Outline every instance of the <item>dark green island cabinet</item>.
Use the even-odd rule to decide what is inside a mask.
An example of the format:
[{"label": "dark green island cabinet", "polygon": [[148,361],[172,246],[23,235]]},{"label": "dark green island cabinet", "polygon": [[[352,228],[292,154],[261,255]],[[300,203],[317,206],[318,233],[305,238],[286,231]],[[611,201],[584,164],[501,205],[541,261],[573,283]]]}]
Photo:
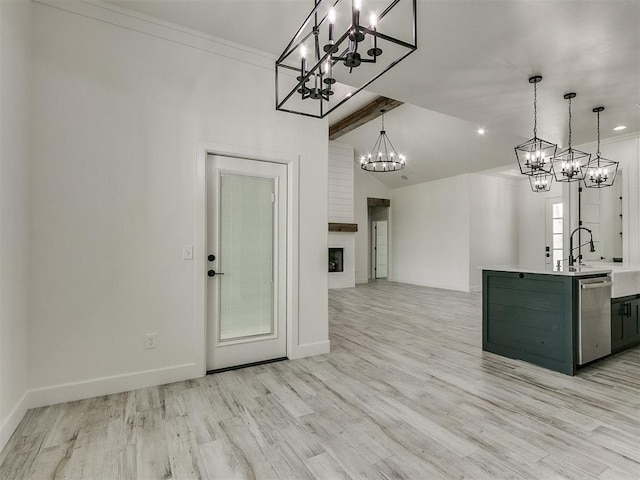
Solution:
[{"label": "dark green island cabinet", "polygon": [[633,295],[620,298],[616,298],[612,299],[611,311],[612,347],[612,353],[616,353],[626,349],[640,344],[640,295]]},{"label": "dark green island cabinet", "polygon": [[604,276],[610,271],[595,271],[581,272],[579,268],[571,271],[549,273],[525,271],[515,268],[511,270],[483,270],[483,350],[507,357],[526,361],[565,374],[574,375],[576,370],[577,347],[576,349],[577,327],[576,323],[578,279]]}]

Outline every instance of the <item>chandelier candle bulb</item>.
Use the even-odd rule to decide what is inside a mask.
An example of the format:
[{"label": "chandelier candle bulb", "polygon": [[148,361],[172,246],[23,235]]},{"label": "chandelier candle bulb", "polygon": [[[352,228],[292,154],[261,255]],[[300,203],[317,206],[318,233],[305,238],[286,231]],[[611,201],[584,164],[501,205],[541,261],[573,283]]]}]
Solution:
[{"label": "chandelier candle bulb", "polygon": [[328,34],[328,41],[329,45],[333,45],[334,43],[334,30],[336,19],[336,13],[334,8],[331,8],[328,14],[329,25]]},{"label": "chandelier candle bulb", "polygon": [[374,32],[374,33],[371,37],[371,49],[374,50],[374,54],[370,56],[376,56],[375,52],[377,45],[377,36],[375,35],[376,29],[376,23],[377,17],[375,13],[371,11],[370,18],[370,27]]},{"label": "chandelier candle bulb", "polygon": [[358,25],[359,27],[359,16],[362,5],[362,0],[353,0],[352,19],[352,24],[354,28],[355,29]]},{"label": "chandelier candle bulb", "polygon": [[303,44],[300,48],[301,66],[301,77],[305,77],[306,65],[306,48]]}]

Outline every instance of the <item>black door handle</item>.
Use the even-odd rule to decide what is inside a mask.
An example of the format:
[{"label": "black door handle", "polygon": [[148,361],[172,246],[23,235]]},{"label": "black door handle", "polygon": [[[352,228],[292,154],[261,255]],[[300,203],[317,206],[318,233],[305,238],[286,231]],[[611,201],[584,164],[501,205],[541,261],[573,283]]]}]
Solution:
[{"label": "black door handle", "polygon": [[211,269],[210,271],[209,269],[207,273],[209,277],[213,277],[217,275],[224,275],[224,273],[220,273],[215,271]]}]

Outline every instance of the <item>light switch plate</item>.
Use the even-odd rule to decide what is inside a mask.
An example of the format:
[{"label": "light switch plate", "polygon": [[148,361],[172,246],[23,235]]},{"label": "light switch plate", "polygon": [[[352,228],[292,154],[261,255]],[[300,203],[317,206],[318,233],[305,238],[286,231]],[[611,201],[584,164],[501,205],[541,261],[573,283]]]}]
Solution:
[{"label": "light switch plate", "polygon": [[184,245],[183,248],[183,259],[186,260],[192,260],[193,258],[193,246],[191,245]]}]

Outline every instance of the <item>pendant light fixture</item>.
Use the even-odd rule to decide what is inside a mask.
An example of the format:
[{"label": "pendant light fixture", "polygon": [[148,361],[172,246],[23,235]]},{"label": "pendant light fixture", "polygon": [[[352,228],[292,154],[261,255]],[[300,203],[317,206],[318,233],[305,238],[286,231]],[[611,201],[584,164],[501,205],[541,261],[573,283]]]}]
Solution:
[{"label": "pendant light fixture", "polygon": [[[314,7],[276,62],[276,109],[308,116],[323,118],[385,73],[417,49],[416,31],[417,23],[417,0],[391,0],[387,6],[373,0],[314,0]],[[373,11],[372,4],[376,4],[380,11]]]},{"label": "pendant light fixture", "polygon": [[568,111],[568,147],[556,155],[553,160],[553,169],[555,176],[555,180],[559,182],[572,182],[579,181],[584,179],[585,167],[591,158],[591,154],[577,150],[572,148],[572,118],[571,103],[572,99],[576,97],[576,93],[571,92],[564,95],[564,98],[568,100],[569,104]]},{"label": "pendant light fixture", "polygon": [[537,137],[537,84],[542,80],[542,76],[537,75],[529,78],[529,83],[532,83],[534,87],[534,119],[533,138],[522,144],[515,147],[515,152],[521,173],[525,175],[553,174],[553,162],[557,149],[557,145],[553,143],[543,140]]},{"label": "pendant light fixture", "polygon": [[600,112],[604,111],[604,107],[600,106],[593,109],[592,111],[597,114],[597,149],[596,156],[588,162],[585,168],[584,179],[585,187],[590,188],[600,188],[612,186],[615,180],[619,164],[619,162],[611,160],[601,157],[600,146]]},{"label": "pendant light fixture", "polygon": [[539,173],[532,175],[528,175],[532,191],[538,193],[550,191],[552,182],[553,182],[554,175],[550,173]]},{"label": "pendant light fixture", "polygon": [[360,163],[362,169],[367,171],[376,172],[389,172],[401,170],[406,167],[406,159],[404,155],[398,154],[388,137],[384,127],[384,116],[385,110],[381,109],[382,127],[380,133],[372,149],[368,154],[361,156]]}]

